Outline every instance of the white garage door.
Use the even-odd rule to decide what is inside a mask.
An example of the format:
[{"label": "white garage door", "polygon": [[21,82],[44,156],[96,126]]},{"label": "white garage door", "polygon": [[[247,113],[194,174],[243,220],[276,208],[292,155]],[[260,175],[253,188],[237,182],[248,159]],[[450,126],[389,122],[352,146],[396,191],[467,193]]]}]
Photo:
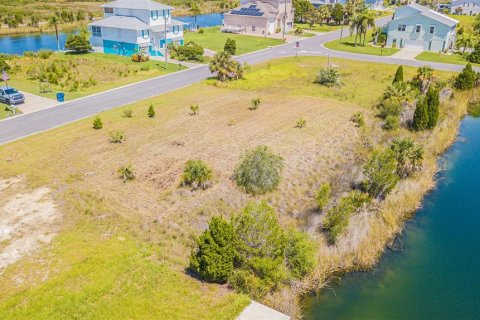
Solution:
[{"label": "white garage door", "polygon": [[404,48],[417,49],[422,50],[426,47],[424,47],[425,41],[423,40],[406,40],[406,42],[404,46]]}]

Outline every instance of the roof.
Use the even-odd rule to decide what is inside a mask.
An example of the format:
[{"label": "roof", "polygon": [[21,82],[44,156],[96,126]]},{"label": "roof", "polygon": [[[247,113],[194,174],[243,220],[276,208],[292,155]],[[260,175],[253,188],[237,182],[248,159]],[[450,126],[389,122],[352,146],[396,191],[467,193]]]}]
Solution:
[{"label": "roof", "polygon": [[139,19],[135,17],[121,16],[111,16],[88,24],[94,26],[106,27],[126,29],[137,30],[144,30],[150,27],[145,23]]},{"label": "roof", "polygon": [[270,4],[262,2],[249,2],[245,4],[232,10],[226,14],[246,16],[257,17],[275,18],[278,14],[278,10]]},{"label": "roof", "polygon": [[118,8],[129,9],[152,10],[172,10],[173,7],[149,0],[116,0],[116,1],[102,5],[100,7]]},{"label": "roof", "polygon": [[[421,15],[440,22],[444,24],[452,27],[458,24],[460,22],[458,21],[438,12],[430,9],[430,8],[414,3],[411,4],[408,4],[407,7],[414,9],[418,13]],[[411,15],[405,15],[407,16],[403,16],[399,19],[410,16]]]},{"label": "roof", "polygon": [[[177,20],[171,19],[171,24],[170,22],[167,26],[167,28],[171,26],[183,26],[187,24],[183,22]],[[160,25],[154,26],[150,26],[151,29],[155,32],[163,32],[165,29],[164,23]]]},{"label": "roof", "polygon": [[475,4],[476,6],[480,6],[480,0],[458,0],[456,1],[452,1],[451,4],[452,8],[454,6],[460,6],[464,4]]}]

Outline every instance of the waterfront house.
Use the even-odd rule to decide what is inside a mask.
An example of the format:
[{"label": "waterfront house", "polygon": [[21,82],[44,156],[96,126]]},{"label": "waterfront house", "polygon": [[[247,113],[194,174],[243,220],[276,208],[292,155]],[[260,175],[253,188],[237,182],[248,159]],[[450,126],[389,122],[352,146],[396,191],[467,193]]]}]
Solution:
[{"label": "waterfront house", "polygon": [[313,6],[317,8],[326,5],[335,5],[337,3],[341,3],[341,1],[339,0],[310,0],[310,2]]},{"label": "waterfront house", "polygon": [[91,42],[96,52],[129,56],[140,50],[147,54],[154,56],[162,56],[165,54],[166,44],[175,43],[182,45],[184,41],[183,34],[183,23],[172,19],[172,7],[149,0],[116,0],[116,1],[102,5],[104,13],[104,18],[93,22],[89,24],[89,29],[91,33]]},{"label": "waterfront house", "polygon": [[469,15],[476,15],[480,13],[480,0],[458,0],[456,1],[452,1],[450,7],[450,11],[452,14]]},{"label": "waterfront house", "polygon": [[243,1],[240,6],[224,14],[224,26],[222,30],[226,31],[244,33],[263,35],[267,36],[276,32],[281,32],[285,28],[285,33],[293,29],[294,12],[292,0],[253,0],[251,1]]},{"label": "waterfront house", "polygon": [[393,18],[384,28],[387,34],[387,47],[410,48],[439,52],[444,52],[450,48],[454,44],[456,28],[458,21],[438,12],[417,4],[410,4],[396,9]]}]

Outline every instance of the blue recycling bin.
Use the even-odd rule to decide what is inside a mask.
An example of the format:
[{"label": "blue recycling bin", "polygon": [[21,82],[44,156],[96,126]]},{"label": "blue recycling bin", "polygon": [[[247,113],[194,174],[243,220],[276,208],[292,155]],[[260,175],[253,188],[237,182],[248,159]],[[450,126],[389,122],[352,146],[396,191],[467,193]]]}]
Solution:
[{"label": "blue recycling bin", "polygon": [[62,92],[60,92],[56,94],[57,100],[59,102],[64,102],[65,94]]}]

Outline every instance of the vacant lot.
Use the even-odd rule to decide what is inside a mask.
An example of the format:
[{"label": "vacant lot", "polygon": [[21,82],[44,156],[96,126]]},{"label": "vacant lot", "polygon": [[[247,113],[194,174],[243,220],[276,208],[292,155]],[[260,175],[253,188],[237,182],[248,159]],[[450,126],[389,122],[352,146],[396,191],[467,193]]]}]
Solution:
[{"label": "vacant lot", "polygon": [[[366,133],[375,140],[378,126],[372,106],[392,79],[396,66],[334,60],[343,75],[344,86],[337,88],[325,88],[313,83],[317,70],[328,62],[325,58],[302,57],[275,61],[254,67],[247,72],[245,80],[220,85],[211,80],[131,106],[102,113],[103,129],[94,131],[91,118],[0,147],[0,171],[4,180],[22,176],[17,189],[24,193],[46,188],[58,214],[54,224],[55,237],[4,270],[0,282],[0,319],[63,319],[66,314],[79,318],[102,319],[132,318],[191,319],[232,319],[249,302],[245,296],[234,294],[226,287],[198,282],[185,272],[193,240],[204,228],[212,214],[228,216],[252,200],[267,199],[279,213],[282,224],[309,227],[320,218],[311,212],[314,205],[313,192],[322,182],[331,181],[336,195],[350,189],[351,177],[359,168],[357,149],[360,143],[365,143]],[[269,146],[285,159],[286,168],[279,189],[263,197],[247,196],[239,190],[231,179],[233,170],[242,152],[261,144]],[[193,191],[179,186],[183,165],[189,159],[202,159],[214,169],[214,186],[204,191]],[[120,167],[132,164],[136,174],[135,181],[124,183],[117,172]],[[364,113],[368,130],[363,133],[349,119],[358,110]],[[108,133],[115,130],[124,130],[127,140],[121,144],[110,144]],[[251,98],[261,98],[260,108],[252,112],[248,109]],[[147,118],[147,110],[151,103],[156,109],[156,118]],[[189,108],[193,104],[199,104],[199,115],[191,116]],[[294,127],[299,118],[304,118],[308,124],[302,129]],[[122,116],[125,109],[133,110],[133,118]],[[415,69],[406,68],[406,78],[414,75]],[[11,198],[16,192],[0,190]],[[1,251],[13,238],[8,243],[0,242]],[[322,243],[322,252],[329,251]]]},{"label": "vacant lot", "polygon": [[187,32],[185,35],[185,41],[193,41],[203,46],[204,48],[218,52],[223,51],[225,43],[228,38],[235,39],[237,46],[236,54],[239,55],[278,45],[284,42],[281,40],[268,38],[264,37],[252,36],[228,33],[223,33],[220,31],[220,27],[212,27],[210,28],[204,28],[204,33],[194,32]]},{"label": "vacant lot", "polygon": [[362,40],[357,39],[357,44],[355,44],[356,35],[349,36],[349,32],[348,29],[345,29],[343,35],[344,35],[343,39],[339,39],[329,42],[325,43],[325,47],[333,50],[342,51],[360,54],[364,54],[382,56],[390,56],[399,51],[399,49],[393,48],[382,48],[378,46],[372,46],[373,39],[371,30],[367,32],[367,36],[365,41],[365,45],[363,45],[363,37],[361,38]]},{"label": "vacant lot", "polygon": [[[429,52],[425,51],[415,57],[415,59],[423,61],[429,61],[443,63],[454,64],[465,65],[469,63],[466,59],[466,54],[458,53],[453,53],[447,54],[441,53]],[[478,64],[474,64],[472,65],[476,65]]]},{"label": "vacant lot", "polygon": [[12,79],[9,83],[20,90],[54,99],[57,92],[66,92],[65,99],[70,100],[116,87],[181,70],[177,64],[169,64],[165,70],[165,63],[153,60],[142,63],[132,62],[130,57],[93,53],[77,55],[56,53],[44,59],[37,57],[12,57],[8,62],[11,67],[10,75]]}]

